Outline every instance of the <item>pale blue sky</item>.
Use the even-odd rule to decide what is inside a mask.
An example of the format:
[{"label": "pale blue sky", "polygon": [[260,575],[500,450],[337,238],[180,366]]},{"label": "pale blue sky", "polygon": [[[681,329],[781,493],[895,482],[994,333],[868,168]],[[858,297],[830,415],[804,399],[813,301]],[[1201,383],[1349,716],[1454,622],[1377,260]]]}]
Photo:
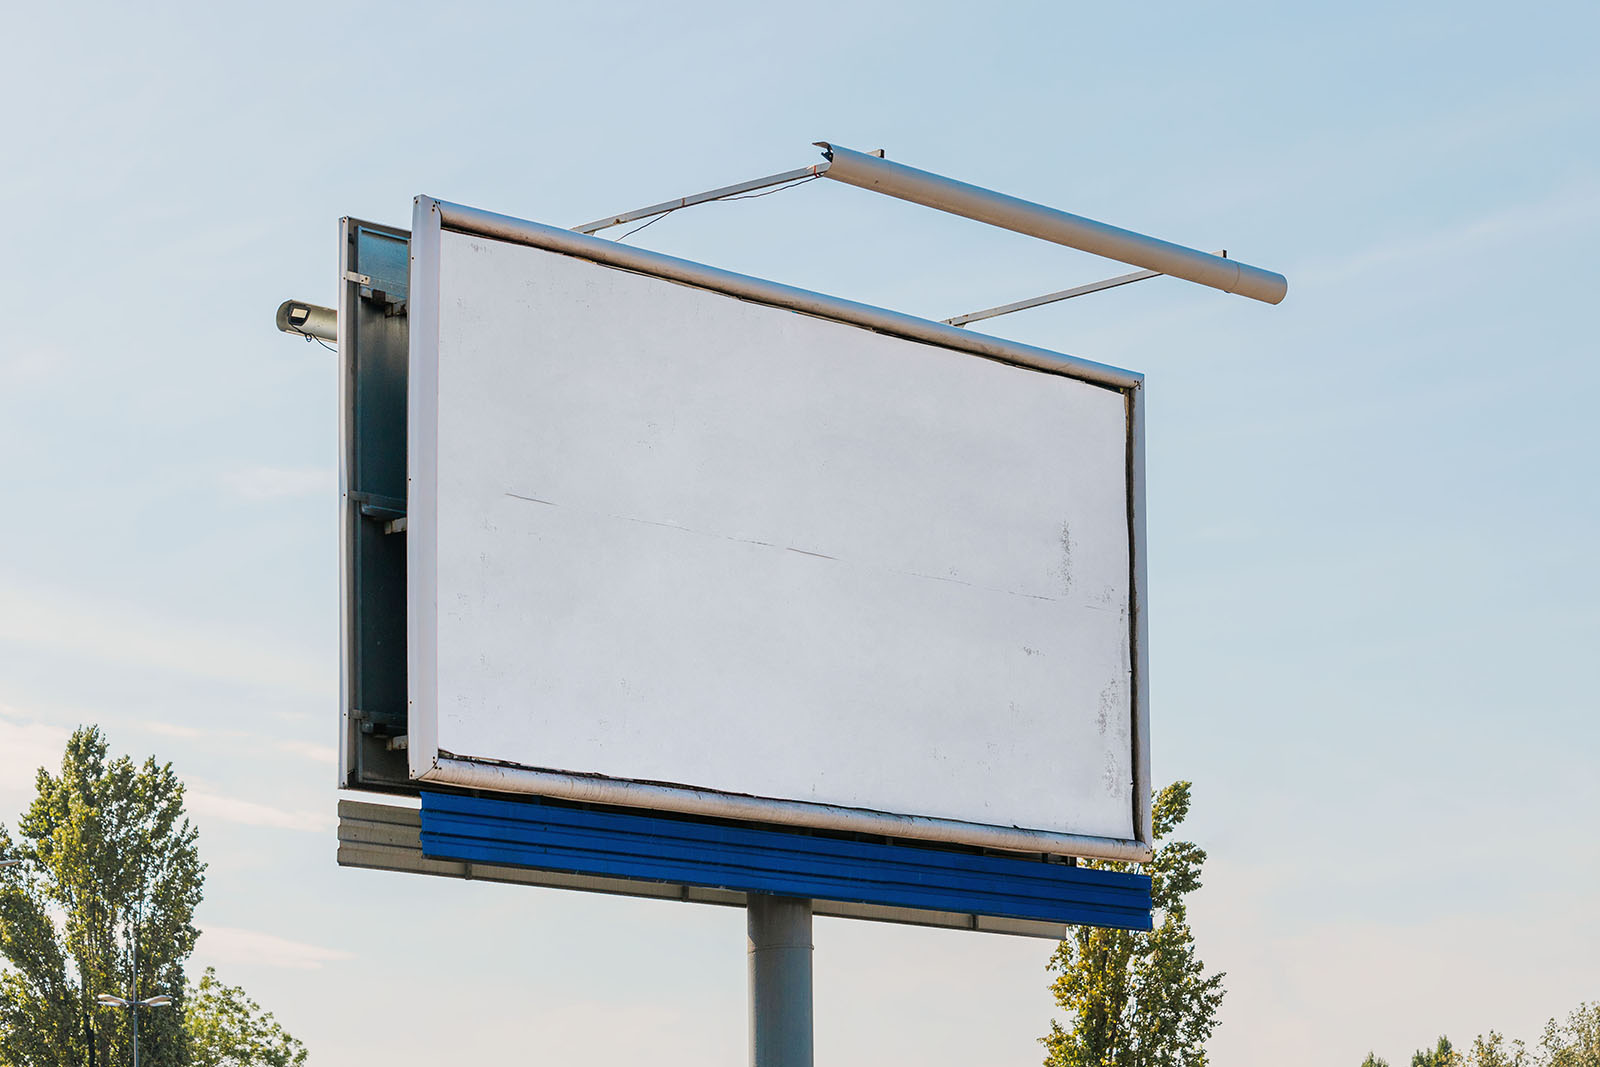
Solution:
[{"label": "pale blue sky", "polygon": [[[332,303],[339,215],[405,224],[416,192],[562,225],[813,160],[817,138],[844,144],[1284,271],[1291,293],[1276,309],[1164,279],[987,324],[994,332],[1148,374],[1154,758],[1157,779],[1197,782],[1191,832],[1213,855],[1194,918],[1204,958],[1230,973],[1215,1063],[1352,1065],[1371,1047],[1396,1060],[1441,1032],[1532,1034],[1545,1018],[1600,995],[1599,704],[1593,686],[1600,631],[1600,444],[1592,250],[1600,238],[1600,10],[1591,5],[1011,5],[652,5],[32,6],[7,12],[0,268],[0,820],[14,821],[35,767],[78,721],[102,722],[118,749],[169,757],[189,782],[211,875],[198,957],[249,988],[312,1046],[314,1064],[468,1062],[468,1053],[533,1062],[741,1063],[744,1055],[743,922],[738,912],[338,870],[333,863],[336,628],[335,357],[273,332],[272,311],[287,296]],[[647,247],[938,318],[1117,272],[1116,266],[826,182],[674,216],[631,239]],[[819,1063],[1033,1064],[1047,1019],[1046,942],[832,922],[817,923]]]}]

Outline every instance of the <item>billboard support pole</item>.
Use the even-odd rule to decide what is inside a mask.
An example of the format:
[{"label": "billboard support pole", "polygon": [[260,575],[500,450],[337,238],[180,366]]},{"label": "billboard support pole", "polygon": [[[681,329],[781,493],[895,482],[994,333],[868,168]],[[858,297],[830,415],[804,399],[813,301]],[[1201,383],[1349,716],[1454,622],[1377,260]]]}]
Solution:
[{"label": "billboard support pole", "polygon": [[751,893],[747,905],[750,1061],[751,1067],[813,1067],[813,979],[812,904],[811,900]]}]

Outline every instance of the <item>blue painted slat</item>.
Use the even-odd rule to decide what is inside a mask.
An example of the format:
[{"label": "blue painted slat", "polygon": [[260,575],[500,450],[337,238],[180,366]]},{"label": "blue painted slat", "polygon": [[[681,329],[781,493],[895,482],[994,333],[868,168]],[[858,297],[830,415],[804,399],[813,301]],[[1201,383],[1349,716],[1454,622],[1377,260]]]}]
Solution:
[{"label": "blue painted slat", "polygon": [[[1066,868],[1040,863],[968,855],[955,858],[983,862],[984,870],[969,871],[948,862],[948,855],[928,849],[833,840],[798,834],[759,834],[739,833],[736,841],[685,840],[677,831],[686,824],[668,820],[666,830],[643,839],[631,827],[621,832],[603,825],[527,825],[519,821],[502,820],[493,831],[497,844],[514,848],[543,848],[549,850],[624,851],[634,857],[650,856],[667,864],[692,854],[694,862],[729,868],[749,868],[751,855],[759,856],[759,869],[805,868],[825,861],[833,874],[866,882],[901,883],[983,893],[1001,892],[1004,886],[1014,895],[1055,895],[1063,883],[1075,885],[1075,895],[1084,902],[1119,906],[1126,900],[1127,887],[1105,884],[1093,876],[1113,873]],[[429,827],[436,836],[483,837],[475,822],[441,812],[429,821]],[[579,817],[600,814],[603,820],[612,813],[578,812]],[[1138,889],[1140,875],[1124,875]],[[850,854],[840,855],[838,846],[847,846]],[[886,853],[896,862],[885,865]]]},{"label": "blue painted slat", "polygon": [[[656,817],[633,811],[576,809],[544,805],[536,798],[512,801],[447,794],[427,794],[427,807],[438,814],[452,812],[479,817],[501,817],[513,822],[526,821],[598,828],[609,826],[636,828],[646,819],[658,835],[686,839],[705,844],[727,843],[748,848],[792,847],[810,853],[844,856],[878,857],[885,848],[901,850],[922,866],[1040,878],[1055,882],[1063,879],[1079,881],[1086,885],[1148,886],[1148,877],[1140,874],[1041,864],[1009,857],[971,854],[909,844],[887,844],[769,829]],[[530,816],[529,807],[538,807],[541,812]]]},{"label": "blue painted slat", "polygon": [[526,800],[506,800],[426,792],[422,794],[422,848],[429,857],[639,879],[926,910],[1146,930],[1151,928],[1149,876],[996,856],[978,855],[905,844],[853,840],[777,830],[674,819],[627,811],[579,809]]}]

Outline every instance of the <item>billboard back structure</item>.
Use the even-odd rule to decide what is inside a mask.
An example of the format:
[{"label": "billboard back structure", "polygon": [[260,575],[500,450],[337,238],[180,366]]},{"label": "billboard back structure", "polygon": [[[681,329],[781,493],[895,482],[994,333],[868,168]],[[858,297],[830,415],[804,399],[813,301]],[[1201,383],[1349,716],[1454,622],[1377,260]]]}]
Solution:
[{"label": "billboard back structure", "polygon": [[[626,211],[565,230],[419,196],[411,231],[342,220],[338,311],[288,300],[278,309],[279,330],[338,342],[341,374],[341,787],[420,796],[420,809],[342,799],[338,862],[347,866],[745,908],[752,1064],[811,1067],[811,923],[813,914],[1060,939],[1075,924],[1151,930],[1151,877],[1123,866],[1152,858],[1144,496],[1144,395],[1141,375],[956,327],[1165,275],[1275,305],[1288,287],[1277,273],[821,141],[822,162]],[[597,239],[596,232],[700,204],[825,178],[1119,261],[1139,270],[934,322]]]},{"label": "billboard back structure", "polygon": [[1142,395],[1138,375],[489,213],[419,197],[411,236],[407,557],[409,772],[418,783],[529,794],[699,816],[1059,855],[1141,860],[1149,850],[1142,576]]}]

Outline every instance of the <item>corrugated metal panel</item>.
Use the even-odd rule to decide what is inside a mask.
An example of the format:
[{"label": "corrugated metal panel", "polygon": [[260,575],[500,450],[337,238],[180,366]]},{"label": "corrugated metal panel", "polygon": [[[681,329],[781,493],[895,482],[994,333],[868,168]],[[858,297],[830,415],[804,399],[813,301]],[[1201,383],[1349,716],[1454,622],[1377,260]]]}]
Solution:
[{"label": "corrugated metal panel", "polygon": [[482,863],[745,892],[769,893],[890,908],[967,914],[971,916],[1150,930],[1149,876],[1018,858],[949,851],[903,843],[867,841],[658,817],[648,814],[423,792],[421,816],[421,850],[428,859]]},{"label": "corrugated metal panel", "polygon": [[[420,836],[421,821],[418,809],[342,798],[338,805],[338,864],[346,867],[545,888],[568,889],[654,899],[744,908],[748,897],[744,892],[638,879],[575,874],[524,867],[423,857]],[[892,907],[843,901],[815,900],[814,915],[939,928],[969,930],[1055,940],[1063,939],[1071,928],[1063,923],[975,915],[961,912]]]}]

